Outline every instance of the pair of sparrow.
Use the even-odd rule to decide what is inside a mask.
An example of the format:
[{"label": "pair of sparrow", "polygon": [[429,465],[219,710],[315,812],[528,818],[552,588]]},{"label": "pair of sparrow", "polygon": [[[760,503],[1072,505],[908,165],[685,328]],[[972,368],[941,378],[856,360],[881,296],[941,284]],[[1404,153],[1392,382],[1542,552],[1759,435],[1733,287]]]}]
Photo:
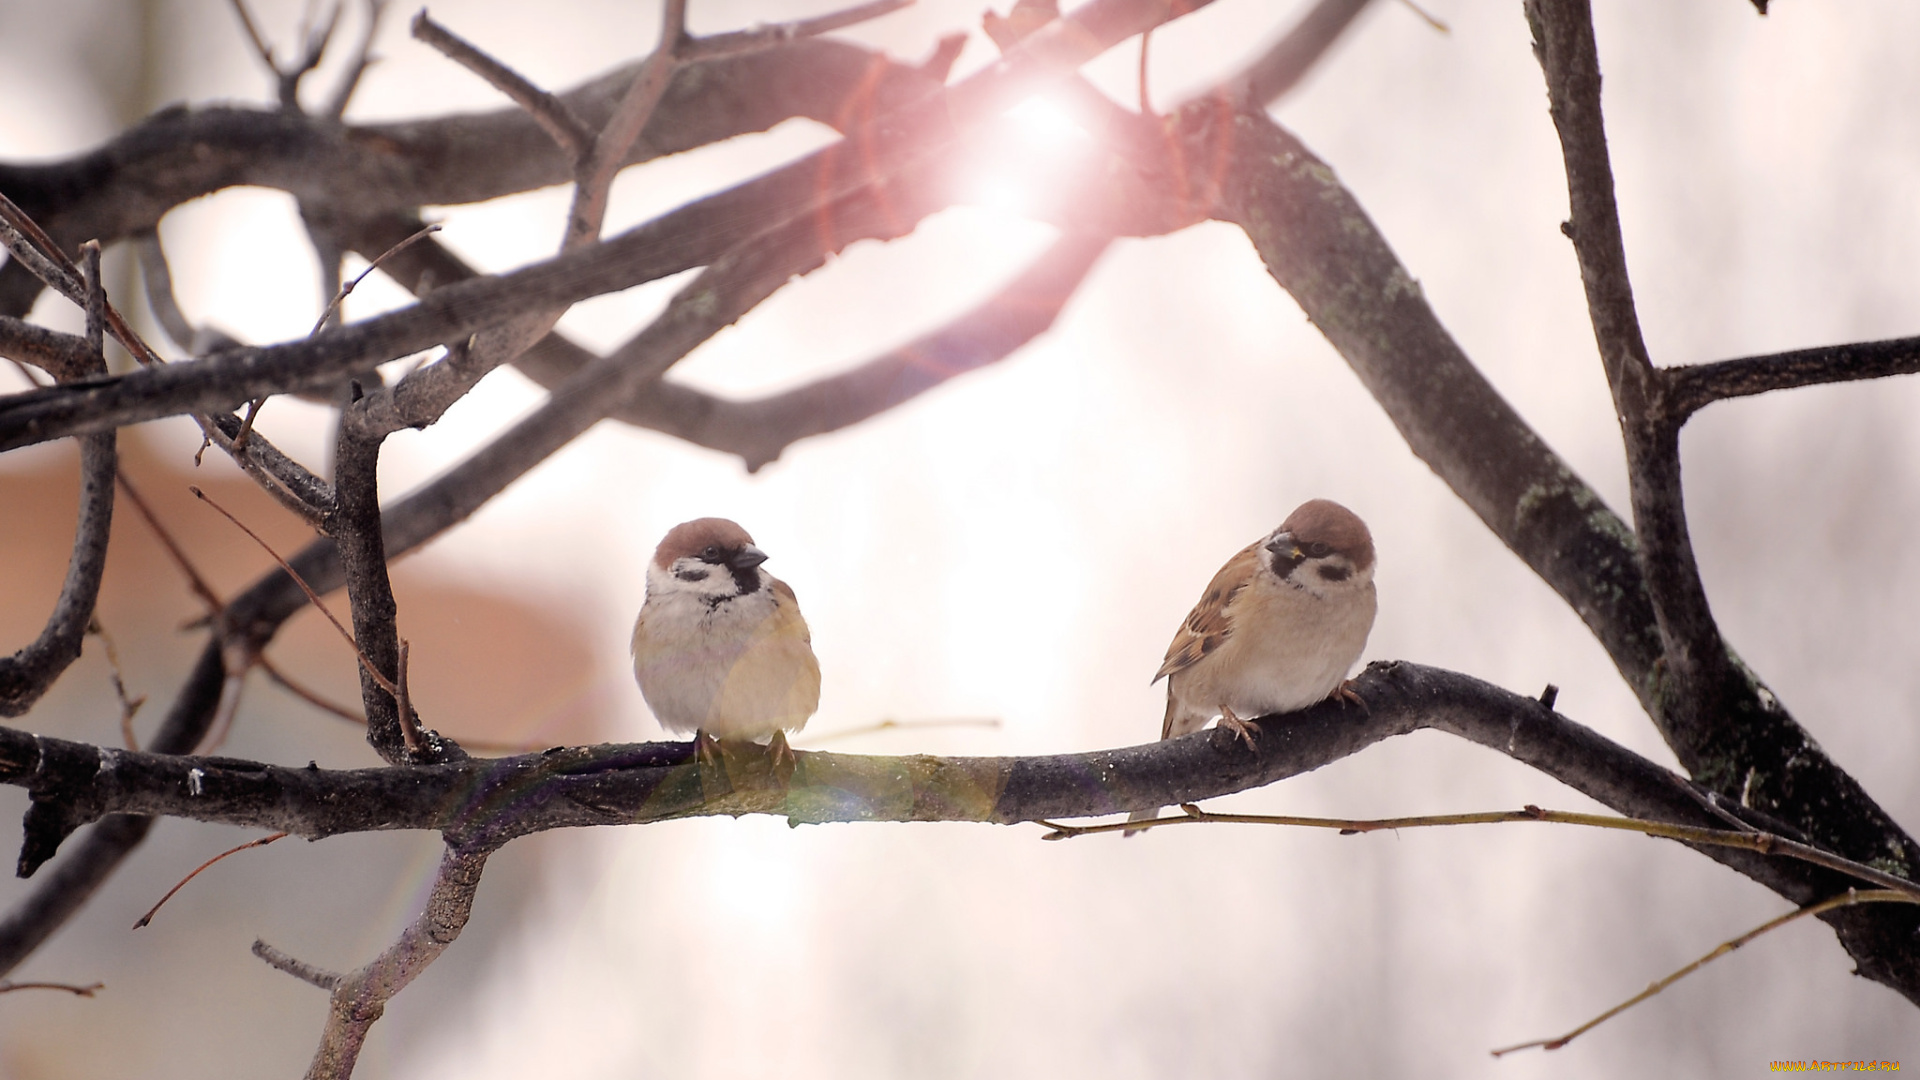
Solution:
[{"label": "pair of sparrow", "polygon": [[[1168,703],[1161,736],[1165,740],[1199,730],[1214,718],[1252,743],[1249,718],[1298,710],[1340,692],[1349,669],[1360,656],[1375,616],[1374,549],[1367,526],[1348,509],[1327,499],[1303,503],[1272,533],[1237,553],[1218,572],[1177,633],[1154,680],[1168,679]],[[662,539],[647,570],[647,592],[631,639],[635,673],[646,702],[666,729],[722,740],[762,740],[802,728],[819,704],[820,670],[793,590],[763,569],[768,557],[739,525],[724,518],[703,518],[677,525]]]}]

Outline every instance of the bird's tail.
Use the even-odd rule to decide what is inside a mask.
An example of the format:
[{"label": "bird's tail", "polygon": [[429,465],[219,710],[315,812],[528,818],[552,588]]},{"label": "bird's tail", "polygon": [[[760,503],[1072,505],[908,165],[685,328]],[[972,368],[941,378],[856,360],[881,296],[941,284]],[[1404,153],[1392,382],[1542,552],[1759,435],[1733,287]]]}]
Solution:
[{"label": "bird's tail", "polygon": [[[1158,817],[1159,808],[1136,811],[1129,815],[1129,823],[1154,820]],[[1129,828],[1123,831],[1123,836],[1130,837],[1146,830]]]}]

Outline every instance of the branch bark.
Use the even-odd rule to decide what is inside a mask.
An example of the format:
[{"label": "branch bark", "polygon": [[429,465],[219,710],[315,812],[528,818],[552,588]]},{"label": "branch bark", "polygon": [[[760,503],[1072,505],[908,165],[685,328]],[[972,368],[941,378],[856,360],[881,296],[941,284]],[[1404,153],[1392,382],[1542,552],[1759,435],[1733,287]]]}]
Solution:
[{"label": "branch bark", "polygon": [[[1660,629],[1640,566],[1635,535],[1499,396],[1446,332],[1365,212],[1328,167],[1265,115],[1227,112],[1203,100],[1183,109],[1178,118],[1188,160],[1224,160],[1215,216],[1244,227],[1270,272],[1340,352],[1412,448],[1497,535],[1580,614],[1652,717],[1665,716],[1666,667]],[[1756,690],[1715,720],[1725,742],[1676,750],[1697,781],[1789,823],[1791,831],[1846,857],[1911,878],[1919,861],[1912,839],[1819,747],[1744,667],[1739,669]],[[1916,912],[1860,909],[1834,913],[1833,923],[1862,973],[1920,1002],[1920,949],[1915,949]]]},{"label": "branch bark", "polygon": [[[38,802],[62,802],[84,815],[134,812],[292,832],[312,839],[349,832],[397,829],[440,830],[458,850],[491,849],[521,835],[556,828],[652,822],[690,816],[778,813],[794,824],[840,821],[974,821],[1000,824],[1118,814],[1146,807],[1207,799],[1279,781],[1359,752],[1379,741],[1426,727],[1444,731],[1513,757],[1632,818],[1722,829],[1729,823],[1701,789],[1539,703],[1461,674],[1408,663],[1374,663],[1354,682],[1365,711],[1330,702],[1283,717],[1261,718],[1257,753],[1228,731],[1210,731],[1141,746],[1077,754],[1007,758],[876,757],[803,750],[789,782],[777,778],[768,752],[749,749],[728,760],[729,791],[707,794],[691,742],[564,748],[513,757],[361,770],[290,768],[241,760],[116,751],[0,728],[0,782],[26,786]],[[1847,886],[1833,871],[1737,849],[1712,849],[1705,853],[1801,904]],[[1751,810],[1733,808],[1751,825],[1793,838],[1796,830]]]}]

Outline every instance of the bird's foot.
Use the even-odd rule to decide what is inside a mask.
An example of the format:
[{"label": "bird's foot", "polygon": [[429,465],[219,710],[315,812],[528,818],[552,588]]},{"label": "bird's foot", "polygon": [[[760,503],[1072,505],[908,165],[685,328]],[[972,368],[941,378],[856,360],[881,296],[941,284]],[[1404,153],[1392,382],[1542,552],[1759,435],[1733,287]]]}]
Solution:
[{"label": "bird's foot", "polygon": [[694,742],[694,759],[699,775],[704,800],[709,801],[732,792],[732,786],[725,761],[723,745],[703,730],[696,730]]},{"label": "bird's foot", "polygon": [[1247,721],[1241,719],[1229,708],[1222,706],[1219,722],[1220,727],[1231,731],[1246,744],[1249,749],[1258,754],[1256,739],[1259,730]]},{"label": "bird's foot", "polygon": [[1330,698],[1337,699],[1343,704],[1351,704],[1360,708],[1362,712],[1370,715],[1370,710],[1366,702],[1357,692],[1354,687],[1354,680],[1346,679],[1331,693]]},{"label": "bird's foot", "polygon": [[784,731],[775,730],[768,745],[768,753],[771,774],[783,790],[790,786],[791,779],[797,768],[797,758],[786,737]]}]

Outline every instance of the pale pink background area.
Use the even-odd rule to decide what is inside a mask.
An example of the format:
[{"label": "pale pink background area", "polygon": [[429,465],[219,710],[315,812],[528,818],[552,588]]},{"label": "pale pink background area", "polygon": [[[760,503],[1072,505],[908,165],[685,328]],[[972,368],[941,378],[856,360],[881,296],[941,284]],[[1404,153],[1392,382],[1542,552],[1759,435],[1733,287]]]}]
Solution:
[{"label": "pale pink background area", "polygon": [[[1920,1014],[1891,991],[1859,979],[1825,927],[1803,923],[1740,951],[1561,1051],[1490,1061],[1488,1048],[1561,1032],[1788,905],[1686,849],[1631,837],[1533,826],[1353,837],[1222,827],[1045,845],[1038,827],[841,825],[800,828],[752,817],[521,840],[483,883],[473,930],[388,1011],[357,1074],[363,1078],[624,1077],[1497,1077],[1750,1076],[1777,1058],[1920,1060]],[[1673,762],[1592,637],[1418,461],[1232,227],[1115,244],[1050,333],[1010,359],[852,430],[801,444],[761,473],[653,434],[602,424],[409,565],[447,585],[512,598],[566,623],[604,739],[658,738],[624,663],[650,546],[675,521],[715,513],[743,522],[802,600],[826,675],[821,711],[798,743],[886,718],[998,717],[1000,728],[905,729],[825,745],[864,752],[1030,753],[1134,744],[1157,734],[1161,703],[1148,681],[1174,628],[1218,564],[1309,496],[1335,497],[1369,520],[1380,552],[1381,614],[1365,656],[1443,664],[1530,694],[1557,683],[1561,711],[1660,761]],[[1920,331],[1919,9],[1908,3],[1781,3],[1763,20],[1742,0],[1599,2],[1598,34],[1628,254],[1654,359],[1668,365]],[[1276,115],[1338,171],[1394,245],[1445,324],[1520,413],[1618,510],[1625,508],[1623,459],[1568,243],[1560,157],[1518,3],[1430,0],[1444,37],[1397,3],[1376,4]],[[1920,592],[1920,385],[1908,380],[1809,390],[1709,407],[1682,439],[1695,538],[1713,605],[1731,640],[1836,760],[1910,829],[1920,827],[1920,670],[1913,663]],[[415,910],[436,841],[411,835],[285,842],[210,871],[139,935],[123,928],[190,866],[249,834],[168,821],[91,908],[14,977],[109,982],[101,998],[0,997],[0,1077],[291,1075],[304,1068],[321,1024],[323,997],[246,955],[256,935],[328,968],[359,965]],[[760,393],[854,363],[962,312],[1016,271],[1051,236],[981,161],[978,206],[948,210],[893,245],[859,244],[696,352],[679,375],[721,392]],[[0,157],[73,154],[168,100],[263,102],[268,89],[223,3],[12,2],[0,8]],[[288,196],[233,190],[176,211],[162,226],[188,314],[259,343],[304,335],[322,302]],[[1425,732],[1222,806],[1360,817],[1590,803],[1504,758]],[[551,88],[569,86],[650,46],[652,5],[447,3],[433,15]],[[611,231],[822,144],[825,129],[798,123],[626,173],[616,189]],[[1164,106],[1229,70],[1292,19],[1293,5],[1225,0],[1154,37],[1152,88]],[[494,92],[404,33],[411,10],[395,10],[350,119],[398,118],[501,106]],[[422,483],[540,398],[518,374],[498,373],[434,429],[391,439],[382,480],[394,492]],[[444,211],[448,242],[489,270],[550,254],[566,199],[558,190]],[[260,690],[225,752],[351,767],[375,759],[329,721]],[[990,60],[976,0],[926,0],[851,35],[915,61],[941,32],[974,27],[961,72]],[[585,344],[610,346],[665,302],[669,281],[582,305],[561,324]],[[834,6],[693,0],[697,33]],[[323,459],[319,412],[276,402],[262,426],[307,461]],[[1091,67],[1095,82],[1130,103],[1136,52],[1127,44]],[[152,439],[183,470],[196,437],[187,421],[153,424]],[[376,277],[347,303],[354,318],[404,301]],[[254,5],[274,40],[291,41],[298,3]],[[29,723],[114,739],[96,710]],[[161,699],[185,671],[178,659],[139,669]],[[0,473],[53,466],[52,448],[0,458]],[[105,682],[92,652],[67,678]],[[2,790],[0,817],[16,820],[25,795]]]}]

